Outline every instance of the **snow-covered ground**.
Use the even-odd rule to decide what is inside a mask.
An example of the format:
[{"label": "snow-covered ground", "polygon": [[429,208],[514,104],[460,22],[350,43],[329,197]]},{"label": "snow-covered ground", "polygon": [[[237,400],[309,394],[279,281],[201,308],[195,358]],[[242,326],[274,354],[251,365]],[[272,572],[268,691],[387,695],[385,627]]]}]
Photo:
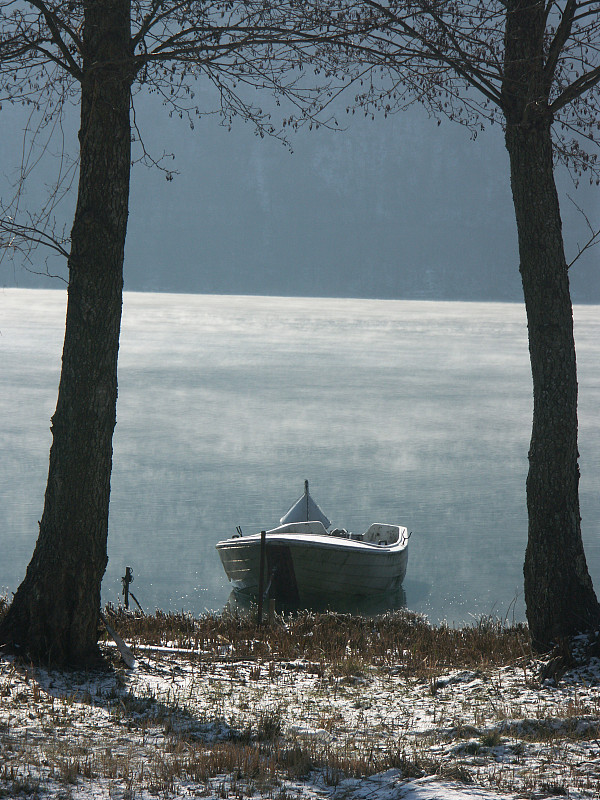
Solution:
[{"label": "snow-covered ground", "polygon": [[595,658],[561,676],[559,682],[539,682],[540,663],[528,661],[485,672],[453,671],[421,682],[403,677],[401,668],[372,668],[349,660],[345,670],[307,661],[238,661],[225,643],[220,657],[172,648],[138,649],[135,667],[106,673],[66,673],[24,668],[9,658],[0,659],[0,798],[25,796],[70,799],[179,797],[368,800],[505,800],[526,797],[600,798],[600,662]]}]

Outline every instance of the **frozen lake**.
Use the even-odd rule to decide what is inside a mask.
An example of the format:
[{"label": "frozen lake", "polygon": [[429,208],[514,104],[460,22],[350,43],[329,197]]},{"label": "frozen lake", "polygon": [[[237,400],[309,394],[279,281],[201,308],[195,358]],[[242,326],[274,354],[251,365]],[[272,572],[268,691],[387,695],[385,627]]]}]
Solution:
[{"label": "frozen lake", "polygon": [[[134,568],[133,592],[146,609],[195,611],[223,609],[231,591],[214,546],[240,526],[248,533],[274,526],[310,480],[311,494],[335,525],[362,532],[373,521],[404,524],[413,532],[405,589],[407,607],[456,625],[486,613],[523,620],[522,565],[526,540],[525,483],[532,403],[524,308],[517,304],[463,303],[147,294],[125,293],[109,539],[109,563],[103,586],[104,600],[118,601],[125,564]],[[64,325],[66,292],[10,289],[0,292],[0,445],[0,589],[15,591],[32,554],[42,509],[50,442],[49,420],[55,408]],[[598,306],[577,306],[575,312],[580,391],[581,500],[585,546],[592,577],[600,591],[600,319]]]}]

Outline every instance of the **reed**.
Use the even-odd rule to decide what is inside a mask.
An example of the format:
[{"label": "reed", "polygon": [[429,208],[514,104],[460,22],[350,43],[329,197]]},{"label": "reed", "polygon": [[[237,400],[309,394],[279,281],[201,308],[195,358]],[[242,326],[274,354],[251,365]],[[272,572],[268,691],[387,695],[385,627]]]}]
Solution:
[{"label": "reed", "polygon": [[152,616],[106,607],[118,632],[130,643],[149,646],[172,646],[196,651],[217,658],[234,653],[236,659],[293,661],[299,659],[324,663],[343,674],[350,669],[360,670],[360,665],[391,667],[408,677],[425,677],[441,670],[456,667],[475,669],[512,663],[519,659],[533,657],[526,625],[509,625],[488,616],[458,629],[444,624],[433,626],[423,616],[404,610],[369,618],[345,614],[300,612],[294,615],[276,616],[272,624],[258,627],[254,615],[231,614],[194,616],[183,613],[166,613],[158,611]]}]

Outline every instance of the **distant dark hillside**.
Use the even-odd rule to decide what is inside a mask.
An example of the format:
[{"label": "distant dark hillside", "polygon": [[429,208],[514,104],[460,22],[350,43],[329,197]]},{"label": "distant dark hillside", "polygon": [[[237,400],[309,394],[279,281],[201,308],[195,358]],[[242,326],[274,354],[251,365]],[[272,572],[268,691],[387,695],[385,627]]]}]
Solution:
[{"label": "distant dark hillside", "polygon": [[[259,139],[242,123],[229,133],[211,121],[201,122],[193,133],[183,123],[162,117],[159,109],[138,109],[138,120],[147,137],[145,143],[155,156],[174,151],[176,158],[165,165],[180,171],[170,183],[160,171],[134,168],[126,265],[126,290],[179,292],[521,301],[514,220],[501,133],[494,129],[471,141],[465,131],[448,123],[438,127],[419,110],[376,122],[342,116],[349,129],[338,133],[322,130],[297,134],[292,155],[279,142]],[[572,194],[594,225],[600,226],[600,189],[584,186],[576,191],[567,175],[562,175],[563,220],[571,259],[588,237],[586,222],[565,195]],[[600,303],[600,248],[587,253],[572,270],[573,301]],[[4,177],[13,174],[20,154],[20,130],[24,124],[8,107],[2,114],[6,133],[0,145]],[[49,286],[48,278],[34,276],[5,259],[0,265],[0,286]],[[37,181],[27,194],[34,205],[42,181]],[[44,254],[35,254],[34,268],[45,271]],[[51,272],[63,268],[51,260],[47,266]],[[43,180],[49,180],[51,163]]]}]

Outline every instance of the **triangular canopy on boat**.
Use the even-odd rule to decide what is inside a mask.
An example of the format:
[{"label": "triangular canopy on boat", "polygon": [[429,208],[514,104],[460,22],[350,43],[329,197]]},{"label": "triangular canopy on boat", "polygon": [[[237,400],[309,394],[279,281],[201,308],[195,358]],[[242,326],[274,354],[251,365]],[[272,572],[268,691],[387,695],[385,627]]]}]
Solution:
[{"label": "triangular canopy on boat", "polygon": [[304,493],[298,500],[280,520],[280,524],[285,524],[294,522],[315,521],[321,521],[326,528],[330,527],[330,522],[309,494],[308,485],[308,481],[305,479],[305,488]]}]

